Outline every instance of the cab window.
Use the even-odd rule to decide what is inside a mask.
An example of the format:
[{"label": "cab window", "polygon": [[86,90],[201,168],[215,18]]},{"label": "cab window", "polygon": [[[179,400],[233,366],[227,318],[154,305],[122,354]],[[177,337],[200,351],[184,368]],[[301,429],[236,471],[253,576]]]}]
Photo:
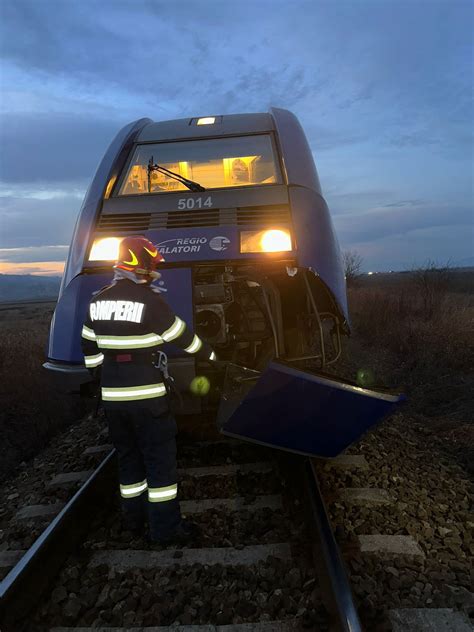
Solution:
[{"label": "cab window", "polygon": [[150,159],[156,164],[198,183],[207,189],[275,184],[281,182],[281,178],[275,157],[272,141],[270,135],[249,136],[187,141],[168,143],[145,144],[137,146],[125,177],[119,191],[119,195],[131,195],[189,190],[185,185],[163,173],[155,171],[148,172],[148,166]]}]

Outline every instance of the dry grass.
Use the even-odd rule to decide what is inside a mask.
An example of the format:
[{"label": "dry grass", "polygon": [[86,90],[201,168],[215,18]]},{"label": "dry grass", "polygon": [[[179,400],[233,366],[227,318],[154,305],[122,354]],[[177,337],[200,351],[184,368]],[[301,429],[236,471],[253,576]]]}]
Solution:
[{"label": "dry grass", "polygon": [[[430,309],[426,310],[427,296],[414,277],[405,275],[397,280],[360,282],[348,292],[354,333],[354,339],[351,344],[359,361],[371,366],[384,384],[407,392],[408,400],[405,410],[446,440],[447,449],[452,449],[458,458],[467,464],[474,454],[474,295],[472,291],[474,272],[468,285],[455,282],[432,293],[433,288],[429,288]],[[453,293],[453,286],[460,290]]]},{"label": "dry grass", "polygon": [[66,397],[57,391],[48,373],[42,366],[45,356],[49,324],[51,312],[41,307],[30,308],[25,307],[15,312],[0,312],[0,370],[1,374],[0,387],[0,441],[2,456],[0,460],[0,477],[10,472],[15,465],[37,453],[57,430],[78,418],[80,413],[76,400]]},{"label": "dry grass", "polygon": [[389,349],[404,359],[410,369],[422,374],[433,376],[446,369],[464,372],[472,370],[472,355],[474,335],[474,296],[463,294],[452,294],[445,292],[439,296],[432,312],[428,315],[424,308],[424,298],[416,291],[416,287],[408,285],[394,289],[371,289],[360,287],[349,291],[349,298],[354,329],[357,334],[375,346],[379,346]]}]

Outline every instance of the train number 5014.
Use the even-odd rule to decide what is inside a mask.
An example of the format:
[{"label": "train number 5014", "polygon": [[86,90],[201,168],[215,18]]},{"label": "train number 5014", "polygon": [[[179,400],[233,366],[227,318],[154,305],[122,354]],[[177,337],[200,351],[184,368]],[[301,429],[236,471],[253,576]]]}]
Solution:
[{"label": "train number 5014", "polygon": [[212,208],[213,204],[211,196],[205,198],[200,197],[196,198],[182,198],[178,200],[178,209],[183,210],[187,209],[191,210],[195,208],[201,208],[205,207]]}]

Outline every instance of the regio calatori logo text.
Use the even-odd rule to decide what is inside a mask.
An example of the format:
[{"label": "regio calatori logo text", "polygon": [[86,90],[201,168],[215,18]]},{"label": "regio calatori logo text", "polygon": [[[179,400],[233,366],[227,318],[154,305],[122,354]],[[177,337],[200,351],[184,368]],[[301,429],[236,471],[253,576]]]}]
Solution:
[{"label": "regio calatori logo text", "polygon": [[226,250],[230,243],[230,239],[224,236],[215,236],[208,241],[208,237],[198,237],[176,238],[166,240],[156,245],[157,248],[162,255],[197,253],[201,251],[202,246],[207,244],[212,250],[219,251]]}]

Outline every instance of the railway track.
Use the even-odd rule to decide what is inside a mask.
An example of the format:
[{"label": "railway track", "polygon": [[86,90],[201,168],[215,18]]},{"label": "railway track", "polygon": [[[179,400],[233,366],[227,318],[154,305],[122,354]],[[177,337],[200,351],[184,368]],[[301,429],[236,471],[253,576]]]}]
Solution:
[{"label": "railway track", "polygon": [[[397,573],[411,573],[415,590],[424,559],[424,544],[389,527],[388,512],[397,513],[398,506],[386,489],[372,487],[371,463],[361,454],[348,454],[329,461],[309,460],[229,440],[185,443],[179,447],[182,510],[201,525],[203,536],[189,547],[152,550],[141,540],[122,530],[118,508],[114,500],[116,487],[114,458],[100,425],[90,432],[89,440],[97,443],[64,463],[83,469],[84,457],[90,463],[107,456],[96,469],[56,473],[46,487],[50,490],[63,487],[63,507],[56,502],[22,507],[15,518],[25,533],[40,534],[28,549],[16,551],[20,558],[1,585],[1,632],[86,632],[90,629],[124,632],[134,628],[163,632],[169,628],[197,632],[282,631],[304,629],[355,631],[361,629],[341,555],[347,564],[365,630],[468,632],[473,627],[463,613],[430,605],[420,598],[420,608],[393,606],[387,615],[377,614],[377,598],[389,591]],[[14,565],[15,551],[0,552],[0,560]],[[361,585],[363,575],[376,585],[367,601],[367,586]],[[74,494],[66,489],[71,485],[82,485]],[[54,511],[60,513],[42,530]]]},{"label": "railway track", "polygon": [[[429,535],[431,529],[422,506],[424,494],[420,493],[416,522],[422,530],[411,525],[405,510],[408,506],[404,487],[406,483],[402,469],[395,471],[386,465],[382,465],[382,472],[378,471],[384,459],[383,445],[379,444],[380,454],[375,462],[366,445],[376,437],[366,437],[357,445],[357,453],[347,454],[330,461],[316,460],[315,465],[320,480],[329,518],[349,573],[349,578],[357,603],[363,629],[368,631],[415,632],[473,632],[472,615],[474,611],[474,595],[466,589],[443,585],[449,577],[440,574],[440,567],[430,553],[432,545],[420,532]],[[455,568],[464,568],[460,560],[453,563]]]},{"label": "railway track", "polygon": [[22,468],[13,480],[4,482],[1,489],[0,504],[0,580],[4,578],[12,567],[33,544],[53,519],[63,508],[99,464],[111,447],[104,444],[107,433],[104,423],[99,420],[83,419],[56,437],[44,453],[39,455]]},{"label": "railway track", "polygon": [[[192,516],[202,529],[202,538],[190,547],[152,550],[140,539],[133,540],[121,527],[118,507],[103,500],[114,496],[114,454],[110,453],[23,556],[3,581],[1,592],[2,632],[22,630],[84,630],[91,626],[113,626],[136,627],[153,625],[190,624],[224,626],[234,624],[235,630],[292,630],[306,628],[352,630],[360,629],[343,565],[329,525],[313,468],[309,462],[299,471],[304,459],[277,455],[273,451],[228,440],[181,446],[181,476],[182,513]],[[316,551],[317,570],[310,561],[312,545]],[[304,515],[308,496],[311,500],[309,516]],[[170,607],[162,607],[170,595],[174,595]],[[158,596],[160,607],[154,604]]]}]

